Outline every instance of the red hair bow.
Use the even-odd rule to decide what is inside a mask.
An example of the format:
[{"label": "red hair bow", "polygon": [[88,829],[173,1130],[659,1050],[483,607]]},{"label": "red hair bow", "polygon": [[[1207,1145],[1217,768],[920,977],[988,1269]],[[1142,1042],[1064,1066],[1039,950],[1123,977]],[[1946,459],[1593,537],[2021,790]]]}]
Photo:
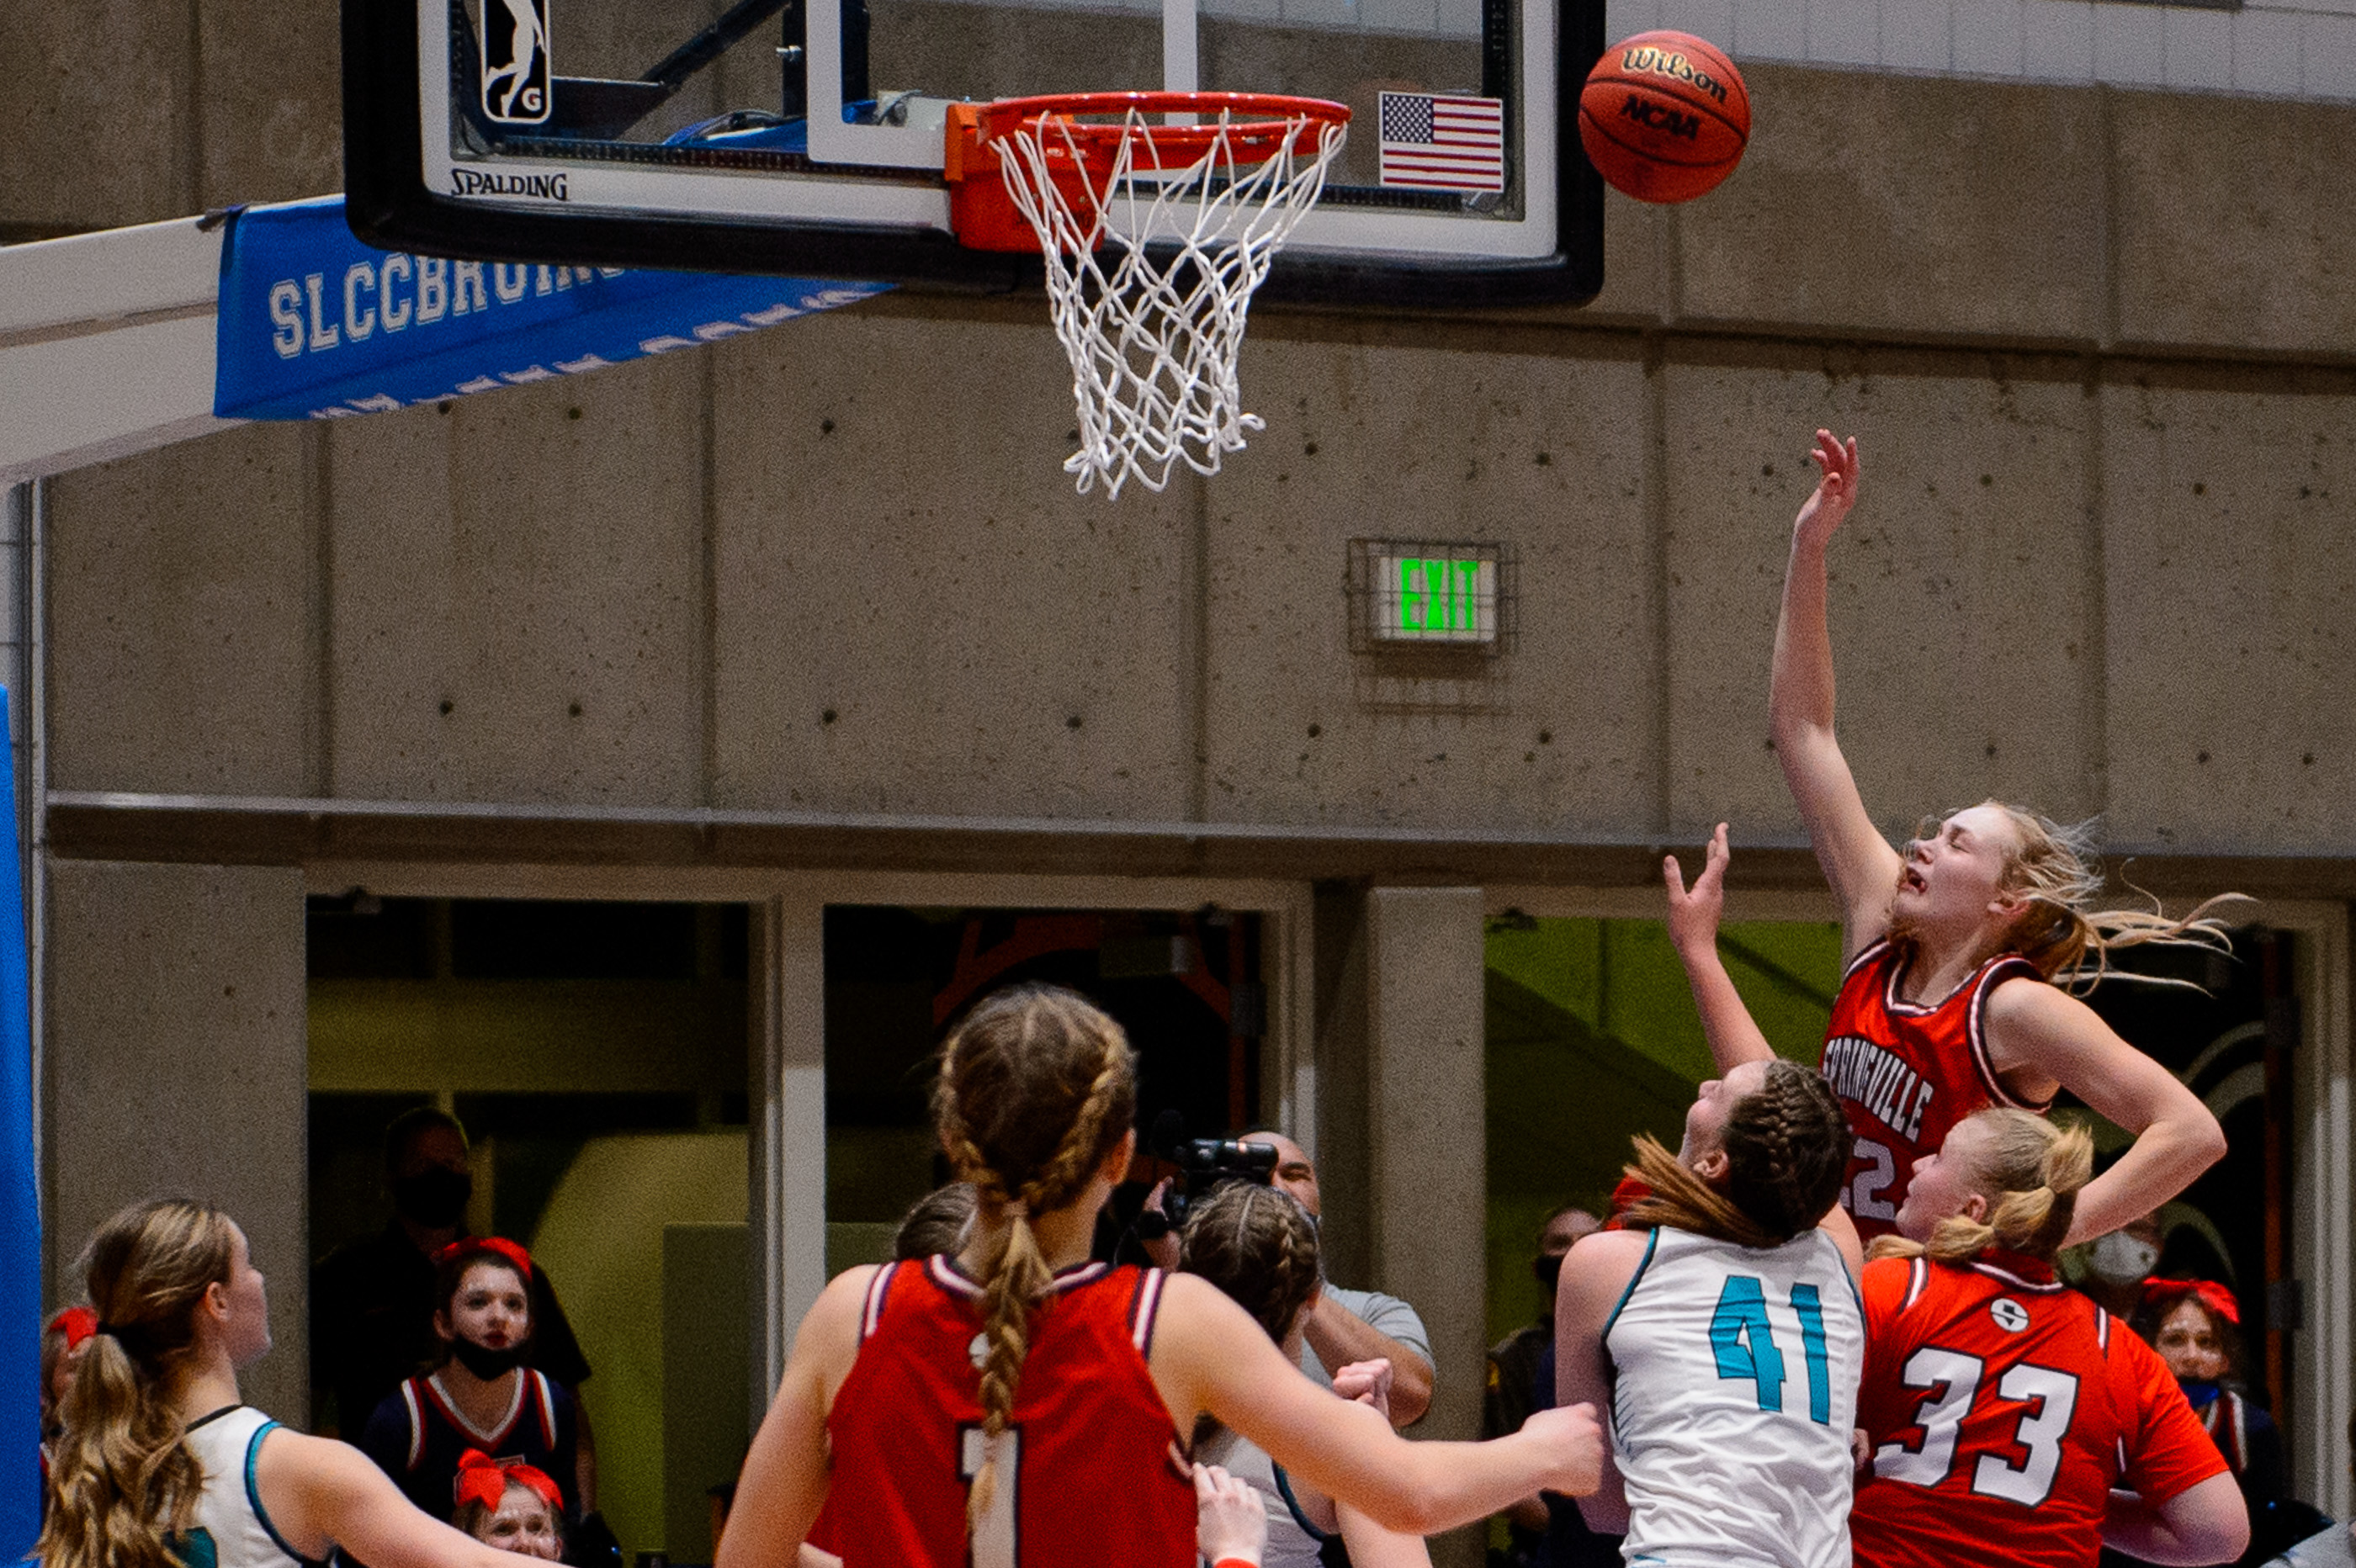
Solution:
[{"label": "red hair bow", "polygon": [[512,1265],[528,1285],[532,1279],[532,1264],[528,1251],[518,1243],[500,1237],[465,1237],[449,1243],[435,1253],[433,1260],[437,1266],[449,1264],[473,1255],[486,1253],[494,1255]]},{"label": "red hair bow", "polygon": [[94,1309],[87,1306],[74,1306],[62,1309],[50,1319],[46,1331],[63,1334],[67,1350],[73,1350],[97,1333],[99,1319]]},{"label": "red hair bow", "polygon": [[2237,1300],[2227,1287],[2216,1281],[2153,1278],[2144,1282],[2142,1295],[2145,1305],[2170,1307],[2188,1296],[2199,1299],[2210,1311],[2228,1323],[2238,1327],[2242,1318]]},{"label": "red hair bow", "polygon": [[498,1461],[481,1451],[469,1448],[462,1454],[454,1484],[454,1503],[460,1505],[475,1501],[488,1509],[497,1510],[509,1485],[521,1485],[532,1492],[552,1509],[562,1509],[562,1490],[545,1472],[519,1461]]}]

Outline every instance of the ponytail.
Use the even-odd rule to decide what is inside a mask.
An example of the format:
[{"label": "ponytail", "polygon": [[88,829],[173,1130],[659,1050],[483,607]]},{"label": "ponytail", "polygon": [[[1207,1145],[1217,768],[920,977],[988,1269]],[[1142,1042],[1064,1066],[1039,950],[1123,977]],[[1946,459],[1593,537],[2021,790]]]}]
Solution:
[{"label": "ponytail", "polygon": [[986,997],[963,1020],[944,1046],[934,1105],[942,1142],[958,1179],[973,1185],[984,1249],[977,1265],[983,1294],[985,1351],[979,1384],[988,1448],[969,1496],[969,1527],[988,1509],[995,1491],[995,1441],[1011,1423],[1020,1375],[1029,1349],[1031,1311],[1051,1292],[1055,1281],[1032,1226],[1032,1217],[1071,1205],[1132,1125],[1135,1114],[1134,1060],[1119,1026],[1084,998],[1055,987],[1023,986]]},{"label": "ponytail", "polygon": [[172,1401],[173,1382],[196,1349],[195,1312],[210,1285],[229,1283],[234,1254],[234,1225],[221,1211],[192,1201],[166,1200],[124,1209],[102,1225],[80,1260],[99,1326],[80,1360],[62,1412],[64,1430],[55,1447],[50,1504],[37,1550],[43,1568],[184,1568],[173,1538],[191,1526],[204,1478]]},{"label": "ponytail", "polygon": [[2075,1196],[2093,1177],[2093,1138],[2082,1125],[2056,1124],[2027,1111],[1993,1107],[1968,1117],[1957,1126],[1976,1125],[1983,1129],[1982,1148],[1974,1162],[1973,1188],[1989,1202],[1986,1219],[1977,1221],[1958,1213],[1939,1221],[1927,1246],[1890,1235],[1876,1239],[1870,1257],[1926,1255],[1942,1263],[1965,1263],[1994,1248],[2049,1263],[2060,1249],[2074,1217]]}]

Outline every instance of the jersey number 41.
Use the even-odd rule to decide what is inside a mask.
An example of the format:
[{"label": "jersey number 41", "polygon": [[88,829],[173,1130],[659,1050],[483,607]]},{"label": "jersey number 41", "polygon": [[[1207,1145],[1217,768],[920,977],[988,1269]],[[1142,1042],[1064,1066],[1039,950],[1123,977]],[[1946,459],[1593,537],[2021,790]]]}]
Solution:
[{"label": "jersey number 41", "polygon": [[[1756,1276],[1730,1275],[1726,1279],[1708,1328],[1719,1379],[1750,1379],[1754,1384],[1760,1410],[1782,1412],[1787,1364],[1773,1335],[1762,1280]],[[1803,1283],[1791,1285],[1788,1303],[1799,1324],[1808,1387],[1809,1418],[1819,1424],[1830,1425],[1831,1397],[1826,1336],[1819,1291],[1815,1285]]]}]

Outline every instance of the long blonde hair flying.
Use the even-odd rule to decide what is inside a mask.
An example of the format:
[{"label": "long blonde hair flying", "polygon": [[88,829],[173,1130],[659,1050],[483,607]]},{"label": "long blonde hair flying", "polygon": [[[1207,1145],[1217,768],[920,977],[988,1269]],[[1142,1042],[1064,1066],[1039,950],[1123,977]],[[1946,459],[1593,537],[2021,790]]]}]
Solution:
[{"label": "long blonde hair flying", "polygon": [[[2067,825],[2008,803],[1989,798],[1980,805],[2003,814],[2019,842],[2006,857],[2005,888],[2025,895],[2029,905],[2008,933],[2007,947],[2032,964],[2048,980],[2074,992],[2089,991],[2108,974],[2112,954],[2147,944],[2202,947],[2230,953],[2228,929],[2217,913],[2227,905],[2249,901],[2245,895],[2231,892],[2211,896],[2178,920],[2154,910],[2094,910],[2089,906],[2103,891],[2094,819]],[[1926,818],[1917,836],[1935,837],[1939,819]],[[2136,976],[2147,984],[2183,985],[2188,982]],[[1892,938],[1905,943],[1908,933],[1893,928]]]}]

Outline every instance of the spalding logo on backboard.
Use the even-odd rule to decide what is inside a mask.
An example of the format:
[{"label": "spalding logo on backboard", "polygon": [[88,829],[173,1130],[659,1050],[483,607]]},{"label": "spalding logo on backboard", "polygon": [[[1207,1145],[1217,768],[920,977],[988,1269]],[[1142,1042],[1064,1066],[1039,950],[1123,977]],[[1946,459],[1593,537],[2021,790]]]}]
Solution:
[{"label": "spalding logo on backboard", "polygon": [[481,15],[482,69],[481,95],[483,112],[494,122],[538,125],[549,120],[552,105],[552,75],[550,61],[548,0],[483,0]]}]

